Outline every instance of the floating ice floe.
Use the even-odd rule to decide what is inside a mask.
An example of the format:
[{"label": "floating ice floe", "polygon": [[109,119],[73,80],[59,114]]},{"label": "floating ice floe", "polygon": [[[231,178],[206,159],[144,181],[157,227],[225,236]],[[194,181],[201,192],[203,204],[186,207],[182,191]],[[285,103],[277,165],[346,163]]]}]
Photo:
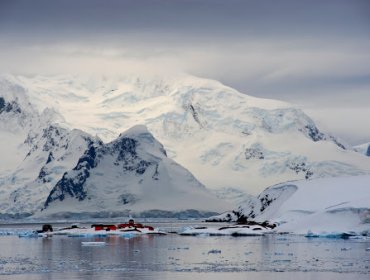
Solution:
[{"label": "floating ice floe", "polygon": [[22,232],[18,233],[18,237],[23,238],[38,238],[39,236],[39,234],[35,231],[24,231],[26,232]]},{"label": "floating ice floe", "polygon": [[23,238],[30,238],[47,237],[51,237],[53,234],[53,232],[43,232],[43,233],[35,231],[24,231],[26,232],[22,232],[18,233],[18,237]]},{"label": "floating ice floe", "polygon": [[357,234],[354,232],[321,232],[315,233],[309,230],[305,236],[305,237],[310,238],[344,238],[344,239],[356,236]]},{"label": "floating ice floe", "polygon": [[84,246],[105,246],[106,244],[106,242],[81,242],[81,245]]},{"label": "floating ice floe", "polygon": [[197,227],[188,227],[178,234],[183,235],[199,235],[220,236],[261,236],[267,233],[271,233],[272,231],[271,229],[265,228],[261,226],[255,225],[237,225],[233,226],[228,226],[219,228]]},{"label": "floating ice floe", "polygon": [[0,230],[0,236],[4,236],[17,235],[24,232],[24,230],[14,229],[10,230],[6,229],[4,230]]}]

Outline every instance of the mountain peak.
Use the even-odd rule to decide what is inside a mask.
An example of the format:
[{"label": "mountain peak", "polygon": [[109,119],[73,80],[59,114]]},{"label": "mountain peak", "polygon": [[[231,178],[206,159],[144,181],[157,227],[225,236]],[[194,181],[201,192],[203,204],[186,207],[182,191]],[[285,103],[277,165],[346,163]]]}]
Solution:
[{"label": "mountain peak", "polygon": [[148,129],[145,125],[135,125],[124,132],[120,134],[118,138],[127,137],[133,137],[131,138],[140,137],[143,133],[144,135],[148,134],[152,135],[151,134]]},{"label": "mountain peak", "polygon": [[158,157],[162,157],[163,155],[167,157],[167,154],[162,144],[157,140],[155,138],[151,132],[147,128],[145,125],[136,125],[131,128],[120,134],[118,138],[110,143],[116,146],[116,147],[120,146],[125,148],[134,147],[138,146],[138,153],[141,149],[141,147],[148,152]]},{"label": "mountain peak", "polygon": [[[132,128],[121,134],[119,138],[107,144],[91,145],[80,158],[77,165],[70,171],[64,174],[62,178],[51,191],[44,205],[43,216],[67,211],[65,204],[69,207],[68,211],[74,215],[83,212],[97,213],[102,211],[126,213],[127,210],[140,211],[144,210],[157,209],[168,211],[182,211],[192,209],[203,211],[213,211],[224,208],[216,197],[210,194],[204,187],[190,172],[166,157],[163,147],[143,125]],[[187,199],[181,202],[183,198]]]}]

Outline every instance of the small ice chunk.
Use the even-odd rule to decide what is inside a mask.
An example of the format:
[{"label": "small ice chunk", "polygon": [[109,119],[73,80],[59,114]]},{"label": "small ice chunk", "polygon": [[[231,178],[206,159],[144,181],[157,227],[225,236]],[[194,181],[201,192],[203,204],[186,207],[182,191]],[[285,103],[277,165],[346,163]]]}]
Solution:
[{"label": "small ice chunk", "polygon": [[6,230],[1,230],[0,232],[0,236],[12,235],[16,235],[17,233],[16,231]]},{"label": "small ice chunk", "polygon": [[23,238],[35,238],[39,237],[39,234],[37,232],[33,231],[25,231],[27,232],[22,232],[18,234],[18,237]]},{"label": "small ice chunk", "polygon": [[106,244],[106,242],[81,242],[82,246],[105,246]]}]

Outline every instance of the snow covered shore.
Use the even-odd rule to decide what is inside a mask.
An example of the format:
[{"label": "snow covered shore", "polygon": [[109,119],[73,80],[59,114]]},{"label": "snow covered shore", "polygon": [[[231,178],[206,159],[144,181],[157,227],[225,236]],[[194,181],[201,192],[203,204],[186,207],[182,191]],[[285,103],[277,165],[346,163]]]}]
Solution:
[{"label": "snow covered shore", "polygon": [[268,221],[277,225],[276,232],[286,232],[298,234],[305,234],[309,233],[312,237],[316,236],[330,236],[344,234],[342,233],[370,235],[370,175],[364,176],[329,178],[319,179],[304,181],[295,181],[283,183],[269,187],[259,195],[250,199],[240,206],[238,210],[215,217],[210,219],[224,219],[253,221],[260,222]]}]

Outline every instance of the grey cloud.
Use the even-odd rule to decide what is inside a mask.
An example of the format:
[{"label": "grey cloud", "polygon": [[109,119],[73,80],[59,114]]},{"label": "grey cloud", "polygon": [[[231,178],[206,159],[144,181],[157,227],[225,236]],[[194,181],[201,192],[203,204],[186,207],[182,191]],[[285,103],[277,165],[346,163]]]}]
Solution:
[{"label": "grey cloud", "polygon": [[[219,80],[246,93],[260,97],[280,99],[296,103],[306,109],[328,129],[343,136],[348,141],[356,143],[370,136],[364,132],[364,120],[369,119],[370,105],[370,1],[364,0],[208,0],[196,0],[178,1],[173,0],[131,1],[70,0],[60,1],[38,0],[1,0],[0,5],[0,71],[27,74],[49,74],[97,71],[113,74],[118,71],[185,71],[196,75]],[[324,113],[326,109],[331,112],[330,116]],[[349,114],[349,107],[355,113]],[[343,116],[347,116],[349,120],[343,120]],[[357,124],[351,126],[351,120]]]},{"label": "grey cloud", "polygon": [[[334,135],[340,137],[349,143],[349,144],[356,145],[369,142],[370,136],[370,131],[368,128],[368,121],[370,117],[369,107],[352,107],[350,105],[345,107],[325,108],[304,108],[305,112],[309,114],[314,119],[321,129],[328,131]],[[358,102],[366,102],[370,105],[370,98],[366,97]]]},{"label": "grey cloud", "polygon": [[21,36],[33,40],[62,40],[66,37],[96,39],[103,37],[109,34],[120,40],[125,40],[127,33],[156,34],[161,34],[170,41],[174,38],[177,40],[204,37],[210,39],[271,36],[278,38],[282,36],[298,36],[315,37],[319,35],[331,36],[366,36],[370,21],[368,15],[370,4],[365,0],[283,0],[279,1],[265,0],[189,0],[185,1],[159,0],[146,1],[142,0],[131,1],[71,0],[59,1],[37,0],[32,1],[22,0],[11,1],[3,0],[0,4],[0,31],[14,37]]}]

